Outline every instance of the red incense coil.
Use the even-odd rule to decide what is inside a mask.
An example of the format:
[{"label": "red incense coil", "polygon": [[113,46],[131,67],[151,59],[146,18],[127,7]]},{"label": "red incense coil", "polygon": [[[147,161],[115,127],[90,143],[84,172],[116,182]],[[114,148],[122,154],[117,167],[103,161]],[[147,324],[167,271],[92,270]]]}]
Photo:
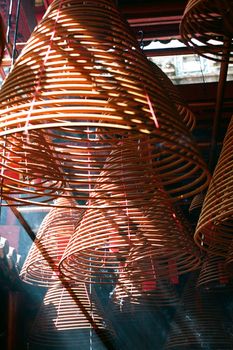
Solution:
[{"label": "red incense coil", "polygon": [[[67,278],[88,283],[111,283],[118,278],[122,264],[143,264],[149,260],[149,269],[151,265],[149,259],[160,259],[166,266],[164,274],[168,274],[169,263],[174,259],[177,266],[177,275],[196,269],[200,264],[200,255],[185,226],[176,214],[171,201],[165,191],[161,188],[161,184],[154,174],[155,170],[150,162],[150,157],[141,156],[140,150],[128,142],[110,155],[112,162],[108,162],[103,172],[113,180],[106,186],[101,176],[96,189],[90,199],[90,203],[93,207],[86,210],[65,251],[60,264],[60,271]],[[108,209],[108,202],[115,204],[115,208]],[[104,191],[106,195],[104,200],[101,195]],[[124,163],[120,165],[120,159],[124,159]],[[98,205],[101,209],[97,209]]]},{"label": "red incense coil", "polygon": [[[58,265],[71,236],[74,232],[75,226],[80,218],[82,213],[79,209],[75,207],[75,202],[69,199],[59,198],[57,201],[58,206],[64,206],[64,208],[52,208],[48,214],[45,217],[37,233],[36,239],[31,248],[28,254],[21,271],[20,276],[23,281],[31,284],[45,287],[49,287],[59,280],[59,276]],[[71,208],[66,208],[66,206],[73,207]]]},{"label": "red incense coil", "polygon": [[232,155],[233,133],[233,120],[232,118],[225,136],[222,149],[216,166],[214,171],[213,176],[206,195],[194,237],[196,242],[200,248],[210,252],[216,255],[226,257],[233,237],[232,231],[233,227],[232,204],[233,191],[232,186],[232,162],[233,160]]}]

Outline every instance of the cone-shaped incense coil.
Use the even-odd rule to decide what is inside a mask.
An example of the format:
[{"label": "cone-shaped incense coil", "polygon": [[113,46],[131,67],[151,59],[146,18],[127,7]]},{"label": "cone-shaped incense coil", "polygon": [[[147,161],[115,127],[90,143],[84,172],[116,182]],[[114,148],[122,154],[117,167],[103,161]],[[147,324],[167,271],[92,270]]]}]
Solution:
[{"label": "cone-shaped incense coil", "polygon": [[[16,205],[10,201],[16,196],[19,203],[24,204],[24,199],[20,197],[21,192],[20,187],[21,186],[29,193],[34,193],[32,188],[30,186],[36,185],[40,193],[34,194],[33,201],[38,201],[42,193],[49,198],[54,196],[60,188],[65,188],[65,180],[64,178],[50,146],[41,131],[32,131],[29,138],[27,134],[21,134],[18,138],[13,135],[5,137],[1,140],[0,156],[1,184],[4,194],[4,198],[9,201],[6,205]],[[28,163],[30,158],[30,166]]]},{"label": "cone-shaped incense coil", "polygon": [[213,255],[210,251],[207,255],[202,266],[201,271],[199,277],[197,281],[197,287],[198,287],[207,291],[225,291],[227,286],[229,286],[230,278],[229,274],[225,268],[225,259],[222,257],[217,256]]},{"label": "cone-shaped incense coil", "polygon": [[[233,170],[232,166],[233,160],[233,118],[232,118],[225,137],[222,150],[220,155],[209,187],[206,195],[199,220],[197,226],[194,238],[197,243],[202,249],[209,250],[216,255],[225,256],[227,255],[229,247],[233,237],[233,192]],[[214,245],[214,252],[212,248]]]},{"label": "cone-shaped incense coil", "polygon": [[[133,271],[134,279],[142,284],[146,281],[149,280],[153,281],[159,278],[167,280],[174,284],[179,284],[179,276],[191,271],[197,270],[201,264],[200,254],[192,245],[191,240],[187,240],[185,236],[181,237],[177,236],[176,238],[171,237],[171,242],[165,241],[160,243],[149,245],[151,246],[137,247],[136,249],[132,248],[126,261],[124,264],[124,270],[127,277],[128,271]],[[183,245],[178,241],[181,240],[184,239]],[[122,276],[125,274],[122,271]],[[171,247],[173,242],[173,248]]]},{"label": "cone-shaped incense coil", "polygon": [[178,309],[174,319],[165,349],[172,349],[176,350],[181,349],[213,349],[217,350],[221,349],[228,350],[232,349],[232,343],[228,335],[223,326],[224,318],[217,296],[208,293],[200,294],[195,288],[196,278],[194,283],[189,283],[186,285],[183,297],[183,305]]},{"label": "cone-shaped incense coil", "polygon": [[202,192],[200,193],[196,195],[195,195],[190,204],[189,211],[190,213],[194,211],[198,210],[200,211],[202,207],[204,200],[205,195]]},{"label": "cone-shaped incense coil", "polygon": [[47,287],[53,285],[58,279],[58,264],[68,243],[71,236],[74,232],[75,226],[81,215],[80,209],[75,208],[75,202],[69,199],[59,198],[57,201],[59,206],[73,206],[73,209],[69,208],[52,208],[43,221],[38,231],[36,239],[32,246],[21,270],[20,276],[25,282],[36,285]]},{"label": "cone-shaped incense coil", "polygon": [[[147,135],[151,145],[155,148],[153,160],[157,162],[158,170],[162,174],[162,178],[175,198],[186,198],[206,187],[209,177],[207,168],[199,154],[189,132],[160,83],[156,81],[149,62],[132,35],[128,25],[120,16],[111,0],[94,0],[87,2],[80,0],[55,0],[32,35],[4,83],[0,95],[1,110],[0,137],[13,137],[20,140],[20,133],[27,133],[27,138],[23,141],[29,149],[32,130],[41,129],[53,155],[54,161],[61,171],[61,180],[66,182],[69,195],[76,198],[80,206],[85,204],[103,166],[103,161],[121,139],[140,139],[143,135]],[[41,180],[39,186],[29,179],[26,184],[14,179],[14,185],[22,195],[19,201],[11,190],[11,195],[18,203],[32,203],[35,197],[41,196],[43,201],[50,203],[51,199],[62,195],[59,191],[48,194],[43,182],[48,170],[44,165],[44,173],[40,174]],[[24,162],[24,177],[36,171],[31,169],[32,156],[30,152]],[[2,198],[7,196],[3,190]],[[34,146],[39,148],[39,142]]]},{"label": "cone-shaped incense coil", "polygon": [[[120,212],[112,210],[110,214],[106,212],[86,212],[80,224],[71,239],[66,249],[60,264],[60,271],[68,278],[89,283],[112,283],[117,277],[121,270],[121,266],[126,264],[128,269],[135,269],[135,274],[137,273],[138,279],[143,281],[148,278],[154,278],[154,268],[159,260],[160,266],[160,274],[165,278],[169,277],[173,278],[173,270],[176,279],[180,275],[196,269],[201,266],[200,254],[181,223],[179,227],[173,222],[174,218],[165,216],[166,214],[161,205],[160,216],[156,218],[156,208],[154,208],[155,215],[147,216],[145,211],[129,208]],[[130,250],[131,246],[138,247]],[[140,273],[144,270],[144,274]]]},{"label": "cone-shaped incense coil", "polygon": [[120,277],[112,293],[112,298],[115,303],[119,305],[119,307],[123,312],[124,308],[128,311],[130,304],[134,304],[143,309],[143,307],[171,306],[179,303],[179,298],[174,286],[169,281],[160,279],[161,278],[151,280],[150,278],[141,282],[134,279],[134,275],[132,271],[130,271],[130,278],[128,279],[124,277],[122,278]]},{"label": "cone-shaped incense coil", "polygon": [[120,143],[117,144],[117,146],[105,160],[103,169],[100,174],[95,187],[90,195],[90,207],[108,208],[111,202],[113,208],[128,208],[143,205],[154,196],[152,195],[156,190],[156,177],[155,177],[157,169],[152,159],[151,148],[147,141],[149,140],[146,138],[143,140],[138,140],[132,141],[124,140]]},{"label": "cone-shaped incense coil", "polygon": [[195,246],[191,233],[191,229],[187,220],[182,218],[181,210],[174,207],[171,203],[166,193],[161,188],[153,198],[145,211],[146,218],[152,218],[154,225],[154,231],[147,230],[143,231],[143,236],[146,240],[144,246],[140,245],[135,245],[131,248],[124,266],[126,271],[133,271],[136,280],[143,281],[148,278],[152,280],[158,276],[161,278],[166,278],[175,284],[179,282],[179,275],[198,269],[201,263],[200,254],[199,250]]},{"label": "cone-shaped incense coil", "polygon": [[[77,349],[90,349],[90,343],[94,346],[101,346],[102,341],[107,341],[108,337],[110,338],[110,333],[107,332],[106,325],[103,319],[98,313],[94,303],[90,301],[87,290],[84,284],[81,284],[77,286],[63,286],[59,283],[49,289],[45,296],[43,303],[32,328],[29,341],[33,344],[52,346],[56,346],[56,349],[61,347],[63,350],[65,346],[77,346]],[[99,349],[105,349],[104,346]]]},{"label": "cone-shaped incense coil", "polygon": [[[134,142],[125,141],[107,158],[105,167],[101,173],[95,189],[91,194],[90,203],[91,208],[87,209],[75,231],[75,236],[71,239],[62,259],[61,270],[64,274],[68,273],[69,277],[83,281],[90,282],[111,282],[115,278],[116,269],[121,261],[126,259],[131,244],[135,241],[135,244],[144,244],[145,238],[136,234],[141,230],[141,226],[144,225],[143,230],[153,230],[154,224],[151,220],[146,218],[143,209],[149,202],[158,186],[155,179],[153,165],[150,161],[151,157],[143,144]],[[114,207],[109,209],[109,204]],[[95,276],[94,281],[90,276]]]},{"label": "cone-shaped incense coil", "polygon": [[152,68],[153,68],[156,79],[156,80],[160,81],[162,85],[171,99],[177,109],[178,112],[183,121],[190,130],[192,130],[195,126],[196,122],[196,118],[192,111],[190,110],[185,102],[181,96],[177,88],[170,79],[156,64],[152,63]]},{"label": "cone-shaped incense coil", "polygon": [[[106,200],[97,197],[99,192],[93,192],[90,200],[94,208],[87,209],[75,231],[65,251],[60,264],[60,270],[66,277],[88,283],[112,283],[119,273],[122,265],[126,262],[132,246],[138,247],[140,252],[133,261],[146,257],[160,258],[166,261],[174,258],[177,262],[179,273],[183,273],[196,268],[200,263],[199,253],[190,236],[186,234],[185,228],[176,216],[169,198],[162,188],[151,168],[151,164],[146,162],[146,158],[141,158],[145,161],[140,163],[140,154],[136,151],[127,148],[114,152],[110,155],[116,160],[122,154],[129,164],[126,168],[119,166],[115,161],[115,167],[107,168],[103,171],[112,175],[112,182],[107,186],[99,180],[98,189],[106,192]],[[117,208],[107,209],[109,199]],[[97,205],[104,207],[101,211],[96,209]],[[126,182],[129,177],[130,181]]]},{"label": "cone-shaped incense coil", "polygon": [[[229,50],[231,53],[233,46],[232,40],[233,34],[233,26],[232,22],[233,12],[233,5],[232,0],[189,0],[183,15],[180,26],[180,31],[183,42],[201,55],[208,58],[216,60],[226,60],[226,52],[223,44],[227,39]],[[208,47],[206,51],[203,51],[201,47],[203,44]],[[233,60],[232,54],[230,54],[230,61]]]}]

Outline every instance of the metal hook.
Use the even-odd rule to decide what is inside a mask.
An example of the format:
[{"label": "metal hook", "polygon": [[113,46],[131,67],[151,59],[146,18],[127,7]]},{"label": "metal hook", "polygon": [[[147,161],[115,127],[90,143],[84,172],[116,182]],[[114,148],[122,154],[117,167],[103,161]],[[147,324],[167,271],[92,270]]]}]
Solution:
[{"label": "metal hook", "polygon": [[144,34],[143,30],[139,30],[138,33],[140,37],[139,45],[142,50],[144,49]]}]

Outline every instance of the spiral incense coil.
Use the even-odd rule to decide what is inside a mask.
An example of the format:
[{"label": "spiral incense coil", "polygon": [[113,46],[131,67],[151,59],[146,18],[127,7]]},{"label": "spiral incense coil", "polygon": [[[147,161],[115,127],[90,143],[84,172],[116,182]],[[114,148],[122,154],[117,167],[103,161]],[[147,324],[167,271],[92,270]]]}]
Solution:
[{"label": "spiral incense coil", "polygon": [[28,254],[21,271],[20,276],[23,281],[31,284],[46,287],[53,285],[59,278],[58,264],[60,260],[78,221],[81,215],[80,209],[75,208],[75,202],[69,199],[59,198],[57,201],[58,206],[73,206],[73,209],[61,208],[52,208],[50,211],[45,217],[38,231],[37,236]]},{"label": "spiral incense coil", "polygon": [[196,277],[191,284],[188,282],[185,288],[183,299],[183,304],[177,311],[164,349],[189,349],[187,348],[195,349],[208,348],[217,350],[221,349],[228,350],[232,349],[232,342],[223,325],[224,317],[216,295],[214,294],[201,294],[195,289]]},{"label": "spiral incense coil", "polygon": [[202,192],[200,193],[196,195],[195,195],[190,204],[189,211],[190,213],[196,210],[201,210],[204,200],[204,196],[205,197],[203,193]]},{"label": "spiral incense coil", "polygon": [[229,247],[231,243],[233,236],[232,232],[233,228],[233,209],[232,200],[233,196],[232,169],[233,158],[232,155],[233,133],[233,119],[231,119],[223,144],[222,150],[219,157],[211,182],[206,195],[196,230],[194,237],[197,244],[204,250],[210,250],[213,254],[225,257],[228,253]]},{"label": "spiral incense coil", "polygon": [[131,244],[137,243],[144,246],[144,237],[137,237],[137,231],[141,229],[137,225],[145,225],[144,229],[155,230],[153,223],[143,217],[143,212],[136,208],[125,208],[127,209],[97,210],[87,209],[81,221],[69,243],[65,251],[61,261],[60,268],[61,273],[67,278],[88,283],[113,283],[118,277],[118,271],[121,261],[126,259]]},{"label": "spiral incense coil", "polygon": [[[51,287],[46,294],[41,307],[32,328],[29,339],[29,343],[44,346],[53,346],[64,349],[64,346],[78,346],[78,348],[86,350],[90,348],[90,343],[92,342],[94,346],[101,346],[102,340],[110,338],[110,331],[107,331],[105,322],[101,316],[97,313],[95,305],[89,298],[87,289],[83,283],[77,286],[72,285],[64,287],[59,283]],[[85,308],[85,313],[83,312],[83,308]],[[81,303],[81,308],[78,304]]]},{"label": "spiral incense coil", "polygon": [[[1,186],[3,190],[5,199],[10,201],[6,204],[9,205],[15,205],[15,203],[11,202],[14,197],[19,198],[16,200],[20,201],[21,190],[14,184],[17,182],[24,187],[26,192],[30,194],[34,193],[33,201],[37,203],[40,198],[42,193],[49,198],[53,198],[60,189],[65,187],[66,183],[63,176],[50,147],[41,131],[33,131],[30,136],[30,141],[27,134],[21,134],[19,138],[13,135],[3,138],[0,143],[1,151],[0,156],[1,178]],[[35,194],[32,188],[34,183],[37,187],[39,192]],[[30,173],[27,168],[30,157]],[[24,205],[24,200],[22,197],[22,202]]]},{"label": "spiral incense coil", "polygon": [[149,307],[166,306],[170,306],[175,305],[179,303],[179,298],[174,286],[166,280],[161,280],[160,278],[151,280],[150,279],[146,280],[141,283],[134,277],[133,271],[130,271],[128,279],[119,277],[116,285],[112,293],[111,292],[112,299],[119,307],[121,311],[125,311],[129,309],[129,305],[134,304],[133,307],[138,306],[138,309],[141,309]]},{"label": "spiral incense coil", "polygon": [[191,228],[178,206],[173,206],[169,200],[168,196],[164,191],[160,190],[152,199],[150,208],[148,205],[145,214],[147,218],[153,217],[156,223],[154,235],[145,229],[144,237],[146,238],[146,243],[144,246],[136,245],[132,247],[125,262],[125,270],[134,271],[137,281],[143,281],[145,277],[153,279],[157,275],[161,278],[166,278],[175,284],[179,282],[179,276],[188,272],[198,269],[201,264],[201,259],[199,250],[194,245]]},{"label": "spiral incense coil", "polygon": [[[189,0],[184,12],[180,27],[180,32],[183,42],[199,54],[203,56],[217,61],[226,60],[226,52],[223,44],[227,42],[229,52],[231,52],[233,47],[232,39],[233,35],[233,26],[232,22],[233,12],[233,4],[231,0]],[[200,48],[205,44],[207,47],[206,53]],[[230,61],[232,62],[233,58],[232,53],[230,53]]]},{"label": "spiral incense coil", "polygon": [[154,71],[154,75],[155,73],[156,80],[160,81],[162,85],[171,99],[173,103],[174,103],[178,113],[188,129],[192,131],[194,129],[196,122],[196,118],[192,111],[189,108],[183,99],[178,90],[169,77],[154,63],[152,63],[152,68]]},{"label": "spiral incense coil", "polygon": [[[159,208],[151,207],[150,217],[146,210],[130,208],[125,210],[117,210],[97,212],[93,210],[88,209],[84,215],[80,223],[66,248],[60,264],[60,271],[67,278],[88,283],[111,283],[117,279],[118,275],[121,271],[121,266],[125,264],[129,270],[136,269],[139,279],[147,279],[146,273],[151,273],[153,278],[153,270],[151,266],[155,266],[157,259],[161,263],[160,272],[163,277],[169,276],[169,271],[176,270],[175,277],[198,268],[201,263],[199,251],[195,247],[191,237],[185,230],[181,223],[176,222],[172,216],[168,216],[165,209],[167,202]],[[161,201],[161,193],[158,191],[159,200]],[[130,247],[138,247],[134,249]],[[141,271],[145,272],[143,275]]]},{"label": "spiral incense coil", "polygon": [[226,269],[225,268],[225,259],[222,257],[216,256],[211,254],[211,252],[207,254],[207,255],[202,266],[197,282],[197,287],[198,287],[207,291],[225,291],[226,289],[229,285],[230,281],[230,277]]},{"label": "spiral incense coil", "polygon": [[[53,199],[62,196],[65,191],[76,200],[79,207],[88,206],[89,195],[95,186],[103,167],[103,162],[121,140],[139,140],[147,135],[152,151],[152,161],[156,162],[162,181],[176,200],[192,196],[207,186],[209,179],[208,170],[198,151],[189,131],[176,111],[160,81],[156,81],[149,62],[132,35],[131,31],[114,6],[113,1],[95,0],[85,2],[81,0],[54,0],[40,23],[17,59],[12,70],[3,84],[0,95],[1,110],[0,117],[0,133],[2,152],[7,138],[12,143],[12,138],[28,150],[22,161],[21,180],[12,177],[10,185],[6,183],[1,198],[13,200],[18,205],[32,204],[49,205]],[[47,156],[38,163],[39,171],[33,167],[36,161],[34,152],[31,148],[40,150],[40,141],[31,141],[31,134],[40,131],[46,141],[52,159],[51,166],[59,169],[60,181],[57,185],[57,175],[46,166]],[[52,187],[58,189],[53,191],[49,190],[47,184],[48,177]],[[3,176],[6,165],[1,163]],[[33,178],[38,174],[39,182]]]},{"label": "spiral incense coil", "polygon": [[185,231],[192,239],[193,241],[194,230],[193,226],[192,226],[188,217],[185,213],[185,212],[181,206],[175,203],[174,202],[173,206],[177,220],[181,222],[185,229]]},{"label": "spiral incense coil", "polygon": [[[201,260],[199,251],[195,249],[192,245],[191,239],[187,240],[184,234],[182,238],[177,235],[176,239],[172,237],[171,244],[167,243],[167,248],[164,242],[164,248],[160,242],[142,247],[132,248],[124,265],[124,270],[121,272],[122,276],[127,276],[129,272],[133,271],[134,278],[140,283],[144,284],[144,281],[160,278],[168,281],[173,284],[179,284],[179,276],[198,269],[201,264]],[[179,240],[180,240],[185,239],[182,245]],[[174,247],[172,250],[172,242]]]},{"label": "spiral incense coil", "polygon": [[[60,268],[63,274],[69,274],[69,278],[89,282],[99,282],[103,283],[108,282],[112,283],[113,279],[117,278],[116,274],[119,263],[122,259],[126,259],[130,247],[133,242],[142,245],[145,241],[145,237],[136,234],[142,230],[148,230],[153,232],[155,224],[151,219],[145,217],[143,208],[147,205],[157,189],[158,185],[155,179],[153,165],[150,161],[151,157],[147,155],[148,151],[143,144],[129,141],[124,141],[107,159],[104,168],[91,195],[89,204],[90,208],[87,209],[75,231],[75,236],[71,239],[62,259]],[[109,205],[114,207],[109,209]],[[94,280],[91,278],[95,276]]]},{"label": "spiral incense coil", "polygon": [[[136,148],[132,153],[131,148],[126,147],[123,154],[125,161],[129,158],[129,165],[123,171],[116,161],[120,155],[118,150],[111,154],[112,159],[115,160],[115,166],[106,167],[103,172],[115,175],[107,187],[101,176],[95,192],[93,191],[90,201],[94,208],[88,208],[85,212],[67,246],[59,266],[61,273],[67,278],[88,283],[111,283],[118,278],[122,264],[128,262],[129,252],[132,256],[132,247],[140,251],[137,258],[133,257],[133,261],[146,257],[160,258],[166,261],[174,258],[178,263],[179,274],[194,269],[200,264],[200,255],[185,227],[176,215],[169,197],[162,188],[158,178],[153,175],[153,169],[150,162],[146,163],[146,158],[142,157],[142,164]],[[108,197],[104,201],[98,194],[107,190]],[[108,204],[109,200],[115,204],[115,208],[109,209]],[[137,173],[131,172],[137,162]],[[125,181],[124,174],[129,177],[131,181]],[[97,205],[103,209],[96,209]],[[137,194],[141,195],[139,201]]]}]

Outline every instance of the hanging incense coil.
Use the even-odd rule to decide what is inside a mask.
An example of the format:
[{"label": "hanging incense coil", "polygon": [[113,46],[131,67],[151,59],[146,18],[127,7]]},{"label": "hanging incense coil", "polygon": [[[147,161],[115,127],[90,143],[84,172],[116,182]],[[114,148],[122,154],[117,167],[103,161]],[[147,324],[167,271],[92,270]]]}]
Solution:
[{"label": "hanging incense coil", "polygon": [[231,119],[223,144],[222,150],[219,157],[211,182],[206,195],[194,237],[197,244],[204,250],[211,250],[211,253],[217,255],[225,257],[228,253],[229,247],[231,243],[233,236],[232,232],[233,228],[233,220],[232,211],[233,207],[232,202],[233,195],[232,182],[232,164],[233,158],[232,158],[233,128],[233,119]]},{"label": "hanging incense coil", "polygon": [[[46,14],[33,33],[3,85],[0,94],[0,101],[2,108],[0,116],[0,136],[3,140],[1,147],[4,153],[4,142],[14,140],[29,150],[22,160],[21,172],[22,180],[12,178],[11,184],[6,184],[7,190],[2,191],[2,199],[11,200],[18,205],[32,204],[49,205],[53,199],[62,196],[64,192],[76,200],[79,207],[88,206],[89,194],[94,189],[106,158],[122,139],[141,140],[146,134],[153,153],[152,161],[156,162],[158,171],[161,175],[161,181],[175,199],[182,199],[193,195],[207,186],[209,179],[208,171],[195,145],[189,132],[160,83],[154,78],[150,64],[132,35],[129,27],[115,8],[112,1],[94,0],[90,3],[79,0],[55,0],[49,8]],[[35,154],[31,150],[31,146],[40,149],[40,142],[31,142],[31,135],[40,131],[47,143],[52,159],[51,166],[59,169],[60,179],[58,184],[57,173],[48,170],[42,159],[39,166],[39,183],[35,182]],[[47,178],[57,190],[48,191]],[[3,176],[6,165],[1,163]],[[27,136],[22,141],[22,133]]]},{"label": "hanging incense coil", "polygon": [[[159,245],[156,250],[154,246],[152,249],[147,248],[145,253],[142,248],[138,248],[130,252],[128,259],[125,265],[125,270],[130,270],[134,269],[134,275],[137,276],[138,280],[142,282],[145,280],[156,278],[156,274],[162,278],[167,279],[174,284],[179,284],[179,276],[191,271],[195,270],[199,268],[201,263],[200,258],[199,252],[191,248],[190,240],[189,242],[188,240],[182,245],[177,244],[174,250],[168,249],[163,254],[159,254]],[[144,273],[140,276],[140,271]],[[178,252],[179,247],[181,252]],[[187,250],[185,253],[185,246]]]},{"label": "hanging incense coil", "polygon": [[[71,239],[65,251],[60,264],[60,271],[67,278],[88,283],[113,283],[121,272],[121,267],[126,265],[128,270],[134,269],[140,281],[149,278],[154,278],[154,267],[159,259],[160,266],[160,274],[165,278],[170,275],[173,279],[172,271],[175,270],[175,277],[193,270],[197,269],[201,263],[199,251],[195,247],[191,238],[187,233],[181,223],[179,226],[172,222],[175,218],[163,216],[159,219],[155,216],[148,217],[147,213],[140,210],[129,208],[128,210],[105,212],[94,214],[94,212],[86,212],[80,224]],[[165,215],[163,207],[161,205],[160,214]],[[129,250],[132,246],[137,248]]]},{"label": "hanging incense coil", "polygon": [[59,283],[56,284],[50,288],[46,294],[41,307],[31,330],[29,341],[32,344],[43,346],[55,346],[60,349],[65,347],[77,346],[81,349],[90,349],[90,343],[92,343],[94,347],[99,346],[104,349],[104,342],[109,340],[111,336],[111,331],[106,329],[106,324],[101,315],[98,314],[94,303],[90,301],[87,289],[83,283],[77,286],[73,285],[68,285],[64,286]]},{"label": "hanging incense coil", "polygon": [[[153,223],[145,217],[142,208],[147,204],[157,189],[155,179],[153,173],[153,165],[150,161],[151,157],[148,154],[148,149],[142,144],[125,140],[107,159],[104,168],[101,173],[95,189],[91,194],[89,207],[85,212],[78,226],[75,231],[75,235],[70,241],[65,252],[60,267],[63,274],[68,273],[69,278],[81,278],[81,281],[94,282],[91,278],[94,274],[96,282],[111,282],[117,277],[115,274],[119,264],[122,259],[126,259],[130,247],[133,241],[143,244],[146,239],[136,236],[137,231],[140,230],[140,225],[144,223],[145,229],[150,230]],[[113,207],[109,209],[109,204]]]},{"label": "hanging incense coil", "polygon": [[[226,60],[226,52],[224,46],[227,42],[228,49],[230,54],[230,60],[232,63],[232,53],[231,53],[233,46],[232,40],[233,34],[233,26],[232,22],[233,12],[233,4],[231,0],[189,0],[184,12],[180,27],[180,32],[183,42],[199,54],[203,56],[217,61]],[[207,46],[207,50],[203,52],[202,48],[203,44]]]},{"label": "hanging incense coil", "polygon": [[[107,166],[103,170],[112,180],[107,186],[100,175],[96,192],[93,191],[90,200],[93,207],[86,210],[66,248],[60,264],[60,271],[67,278],[88,283],[111,283],[118,278],[121,268],[128,260],[129,252],[132,256],[132,247],[141,252],[129,261],[135,261],[145,257],[161,258],[166,261],[174,258],[178,263],[179,274],[195,269],[200,263],[200,255],[189,234],[185,233],[185,227],[176,215],[170,199],[162,188],[159,179],[155,177],[152,164],[145,157],[140,157],[140,152],[127,144],[111,154],[113,160],[111,167]],[[108,209],[108,201],[115,203],[115,208]],[[120,166],[117,160],[122,158],[125,162],[124,166]],[[104,191],[107,195],[105,200],[98,194]],[[103,209],[95,209],[99,206]]]},{"label": "hanging incense coil", "polygon": [[189,349],[187,348],[196,349],[206,348],[215,349],[224,349],[228,350],[232,349],[232,343],[230,338],[224,327],[224,317],[216,295],[214,294],[202,294],[195,289],[196,277],[190,284],[189,280],[185,288],[183,299],[183,305],[177,310],[165,348],[166,349]]},{"label": "hanging incense coil", "polygon": [[[33,198],[32,203],[37,203],[42,194],[49,198],[53,198],[60,189],[65,187],[66,183],[56,160],[54,157],[51,146],[47,142],[41,131],[33,131],[30,135],[30,141],[27,134],[21,134],[19,138],[12,135],[8,137],[4,137],[1,143],[0,165],[1,167],[1,185],[7,205],[15,205],[14,198],[17,198],[18,203],[25,204],[24,197],[20,198],[21,192],[17,183],[24,187],[26,192],[31,195],[33,194]],[[38,189],[38,194],[35,194],[32,188],[34,183]],[[30,172],[27,165],[30,157]],[[40,205],[46,205],[46,201]]]},{"label": "hanging incense coil", "polygon": [[136,281],[143,281],[145,278],[148,279],[160,278],[170,280],[171,283],[179,284],[179,276],[188,272],[198,269],[201,264],[201,258],[199,250],[195,246],[193,240],[192,228],[179,207],[172,205],[166,193],[160,189],[151,201],[151,206],[145,210],[146,217],[153,217],[156,223],[155,225],[156,231],[153,236],[148,230],[145,232],[146,244],[143,246],[138,245],[132,246],[124,265],[125,271],[133,271]]},{"label": "hanging incense coil", "polygon": [[[48,214],[45,217],[37,233],[37,237],[32,246],[25,261],[20,274],[22,280],[30,284],[48,287],[52,285],[59,280],[59,276],[58,265],[60,260],[78,221],[81,215],[81,211],[75,207],[75,202],[69,199],[59,198],[57,201],[58,206],[64,206],[64,208],[52,208]],[[66,209],[67,206],[74,208]]]},{"label": "hanging incense coil", "polygon": [[203,193],[202,192],[198,194],[194,196],[194,197],[191,202],[189,207],[189,211],[190,213],[195,211],[197,210],[201,210],[204,200],[204,196],[205,197]]},{"label": "hanging incense coil", "polygon": [[[127,277],[128,271],[133,271],[134,278],[141,284],[148,280],[155,280],[159,278],[167,280],[173,284],[179,284],[179,276],[198,269],[201,264],[200,252],[193,247],[190,236],[188,240],[186,234],[183,234],[171,237],[171,243],[158,242],[149,246],[132,248],[124,265],[125,276],[126,274]],[[181,244],[179,240],[185,240]],[[167,232],[171,232],[169,228]],[[173,242],[173,248],[171,247]],[[124,274],[122,271],[122,277]]]},{"label": "hanging incense coil", "polygon": [[121,311],[128,311],[131,305],[134,304],[133,309],[136,306],[140,309],[151,307],[168,306],[173,306],[179,304],[179,298],[174,286],[166,280],[158,278],[151,280],[150,279],[140,282],[134,277],[133,271],[130,271],[128,280],[123,275],[123,278],[119,277],[116,285],[112,293],[111,292],[112,299],[119,307]]},{"label": "hanging incense coil", "polygon": [[225,259],[222,257],[216,256],[211,254],[211,250],[207,255],[202,266],[197,282],[197,287],[198,287],[206,291],[225,291],[227,287],[230,287],[230,277],[225,267]]},{"label": "hanging incense coil", "polygon": [[[153,277],[149,273],[142,270],[139,274],[138,271],[138,265],[135,270],[130,268],[126,265],[123,264],[115,287],[111,294],[112,299],[118,306],[121,312],[137,311],[141,311],[155,307],[172,306],[179,304],[179,298],[172,279],[169,280],[169,275],[162,279],[160,275],[161,272],[159,263],[157,261],[156,270],[153,266]],[[143,278],[139,278],[140,275],[145,277]]]}]

